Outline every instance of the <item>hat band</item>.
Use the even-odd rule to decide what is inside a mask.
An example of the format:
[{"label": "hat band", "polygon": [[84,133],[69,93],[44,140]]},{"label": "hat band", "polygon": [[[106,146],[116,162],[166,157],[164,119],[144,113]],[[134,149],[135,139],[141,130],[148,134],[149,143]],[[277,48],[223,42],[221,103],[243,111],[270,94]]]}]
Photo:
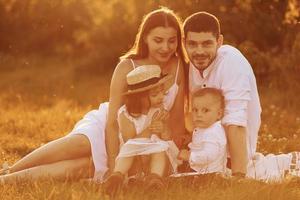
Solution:
[{"label": "hat band", "polygon": [[160,77],[159,78],[155,77],[147,80],[140,83],[134,84],[132,85],[128,85],[128,89],[129,91],[138,89],[143,88],[149,86],[153,84],[155,84],[161,80],[162,78],[166,76],[167,75],[164,75]]}]

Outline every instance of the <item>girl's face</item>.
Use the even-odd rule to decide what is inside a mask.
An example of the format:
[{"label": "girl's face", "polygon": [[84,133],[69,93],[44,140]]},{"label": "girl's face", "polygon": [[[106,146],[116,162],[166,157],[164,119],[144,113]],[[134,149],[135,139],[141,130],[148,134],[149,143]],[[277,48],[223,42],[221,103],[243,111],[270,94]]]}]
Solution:
[{"label": "girl's face", "polygon": [[161,26],[154,28],[148,33],[144,39],[146,44],[148,45],[149,58],[154,60],[159,63],[163,63],[167,62],[176,51],[178,45],[177,38],[177,33],[175,28],[171,27],[164,27]]},{"label": "girl's face", "polygon": [[154,88],[149,91],[149,96],[150,104],[152,108],[159,108],[163,106],[164,94],[164,86],[162,85],[159,86]]},{"label": "girl's face", "polygon": [[222,112],[221,103],[217,100],[211,95],[210,94],[206,94],[203,96],[194,97],[192,101],[192,115],[193,123],[195,128],[207,128],[209,127],[217,121],[221,119],[222,115]]}]

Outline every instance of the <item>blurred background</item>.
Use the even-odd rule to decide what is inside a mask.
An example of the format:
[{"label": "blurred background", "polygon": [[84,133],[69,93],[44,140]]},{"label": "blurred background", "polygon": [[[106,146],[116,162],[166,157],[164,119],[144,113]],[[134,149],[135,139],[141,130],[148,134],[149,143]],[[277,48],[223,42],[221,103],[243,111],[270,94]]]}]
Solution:
[{"label": "blurred background", "polygon": [[[138,0],[50,0],[46,1],[30,0],[0,0],[0,94],[11,100],[10,98],[26,98],[33,97],[30,102],[43,102],[42,98],[49,100],[47,96],[70,98],[80,103],[95,105],[108,97],[108,87],[111,74],[118,61],[118,57],[125,53],[132,45],[143,15],[161,6],[166,6],[172,9],[183,19],[195,12],[204,10],[212,13],[220,19],[222,32],[225,38],[225,43],[234,45],[242,51],[250,62],[256,74],[259,87],[278,90],[286,92],[292,87],[292,93],[298,93],[300,88],[298,78],[300,70],[300,4],[299,0],[154,0],[150,1]],[[290,98],[296,97],[290,95],[286,100]]]},{"label": "blurred background", "polygon": [[225,43],[233,45],[240,49],[252,65],[257,79],[263,110],[263,122],[261,127],[258,147],[260,152],[287,152],[300,149],[300,80],[300,0],[115,0],[0,0],[0,144],[1,159],[15,160],[31,151],[40,145],[69,132],[73,125],[88,111],[98,106],[100,102],[108,100],[110,79],[119,57],[129,50],[134,40],[143,16],[147,13],[162,6],[166,6],[173,10],[183,19],[196,11],[207,11],[212,13],[220,19],[222,32],[225,38]]}]

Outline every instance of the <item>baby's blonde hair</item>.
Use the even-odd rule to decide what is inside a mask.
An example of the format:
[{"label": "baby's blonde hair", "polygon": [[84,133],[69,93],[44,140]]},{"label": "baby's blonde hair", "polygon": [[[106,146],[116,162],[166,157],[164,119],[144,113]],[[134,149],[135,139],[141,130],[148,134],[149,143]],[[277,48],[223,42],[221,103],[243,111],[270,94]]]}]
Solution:
[{"label": "baby's blonde hair", "polygon": [[194,94],[193,92],[192,99],[193,102],[193,99],[197,97],[201,97],[205,95],[211,95],[217,99],[220,104],[220,108],[224,111],[225,107],[225,100],[222,90],[215,88],[204,88],[197,90]]}]

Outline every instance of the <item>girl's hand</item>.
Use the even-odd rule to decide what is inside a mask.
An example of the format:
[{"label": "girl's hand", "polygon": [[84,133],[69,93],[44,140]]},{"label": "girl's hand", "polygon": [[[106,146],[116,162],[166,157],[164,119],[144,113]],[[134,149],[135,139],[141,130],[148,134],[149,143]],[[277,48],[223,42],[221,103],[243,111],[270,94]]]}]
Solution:
[{"label": "girl's hand", "polygon": [[150,130],[152,134],[158,134],[156,135],[161,136],[161,132],[162,133],[165,131],[166,127],[165,128],[165,123],[162,121],[155,120],[154,122],[153,120],[149,127],[149,131]]},{"label": "girl's hand", "polygon": [[152,121],[160,120],[165,121],[169,118],[169,112],[162,108],[158,111],[156,112],[155,113],[152,118]]},{"label": "girl's hand", "polygon": [[161,139],[164,140],[171,140],[172,137],[170,129],[166,128],[165,127],[165,131],[161,133]]},{"label": "girl's hand", "polygon": [[190,157],[190,151],[186,149],[183,149],[182,151],[181,149],[177,157],[179,160],[188,161]]}]

